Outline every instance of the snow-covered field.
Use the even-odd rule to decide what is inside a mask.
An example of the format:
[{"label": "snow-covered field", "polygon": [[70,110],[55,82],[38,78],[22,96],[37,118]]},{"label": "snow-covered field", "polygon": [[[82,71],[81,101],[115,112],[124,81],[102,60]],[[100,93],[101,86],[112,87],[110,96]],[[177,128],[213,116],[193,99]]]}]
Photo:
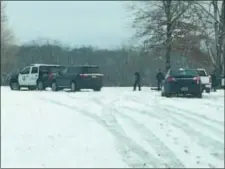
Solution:
[{"label": "snow-covered field", "polygon": [[132,88],[105,88],[100,92],[87,91],[75,93],[61,91],[57,92],[47,91],[12,91],[7,87],[1,87],[1,167],[117,167],[193,167],[197,168],[202,167],[224,167],[224,91],[215,92],[208,94],[204,94],[202,99],[194,98],[165,98],[161,97],[159,92],[153,91],[148,88],[143,88],[142,92],[131,92]]}]

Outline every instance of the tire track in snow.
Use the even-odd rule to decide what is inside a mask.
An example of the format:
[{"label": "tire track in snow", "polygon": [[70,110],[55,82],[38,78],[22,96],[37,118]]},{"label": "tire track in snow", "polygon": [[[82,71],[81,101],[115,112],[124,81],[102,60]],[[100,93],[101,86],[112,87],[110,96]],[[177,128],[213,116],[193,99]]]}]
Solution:
[{"label": "tire track in snow", "polygon": [[159,107],[157,107],[157,109],[150,108],[149,110],[153,109],[152,110],[151,112],[147,111],[143,111],[131,109],[127,107],[123,107],[133,112],[138,113],[149,116],[151,118],[156,118],[160,120],[162,120],[174,126],[175,127],[179,128],[184,131],[187,135],[197,142],[198,145],[204,148],[208,148],[210,150],[211,154],[212,155],[220,160],[224,160],[224,144],[210,137],[205,135],[191,127],[189,123],[186,123],[181,121],[174,116],[172,116],[173,111],[168,112],[164,112],[164,110]]},{"label": "tire track in snow", "polygon": [[[207,117],[204,115],[197,114],[189,110],[178,107],[176,107],[171,104],[172,105],[159,105],[161,106],[173,108],[179,110],[181,112],[185,111],[186,112],[188,113],[186,114],[190,114],[197,117],[196,118],[201,121],[203,119],[208,122],[213,123],[216,125],[218,125],[222,127],[224,126],[224,122],[219,121],[214,119],[211,119]],[[134,101],[135,103],[139,102],[138,98],[135,97],[131,97],[130,100]],[[155,101],[153,104],[158,105],[156,104],[160,104],[159,103]],[[143,104],[146,105],[151,106],[145,103]]]},{"label": "tire track in snow", "polygon": [[[91,113],[83,109],[82,109],[68,105],[65,104],[55,100],[50,99],[40,98],[41,100],[46,101],[50,103],[55,104],[59,106],[62,106],[71,110],[75,110],[79,112],[82,115],[90,118],[97,122],[100,125],[109,131],[116,139],[117,143],[122,150],[120,151],[119,151],[121,156],[126,159],[123,160],[128,164],[129,167],[137,167],[141,168],[145,167],[149,168],[150,167],[160,167],[160,164],[156,163],[157,159],[146,151],[143,147],[139,145],[126,135],[122,128],[119,125],[116,120],[113,116],[107,116],[108,119],[103,119],[93,113]],[[132,154],[137,154],[135,155],[139,157],[139,161],[138,159],[134,159],[132,158]],[[138,162],[133,162],[136,161]]]},{"label": "tire track in snow", "polygon": [[[171,111],[169,112],[173,113],[173,116],[177,116],[177,117],[182,119],[187,122],[188,121],[189,121],[194,124],[198,124],[197,125],[207,129],[208,131],[212,131],[211,132],[216,134],[219,138],[223,140],[224,136],[223,138],[224,132],[221,131],[217,128],[211,125],[207,124],[204,123],[199,120],[196,119],[191,117],[184,114],[182,114],[183,111],[182,111],[179,109],[175,110],[177,111],[172,111],[172,110],[165,106],[162,106],[160,107],[166,111]],[[188,113],[187,111],[184,113]],[[181,112],[181,113],[179,113],[177,112]]]},{"label": "tire track in snow", "polygon": [[[203,119],[208,122],[212,123],[216,125],[220,125],[218,126],[222,127],[224,126],[224,122],[219,121],[214,119],[211,119],[207,117],[204,115],[197,114],[189,110],[180,108],[179,106],[179,108],[174,106],[170,105],[170,108],[172,108],[176,109],[180,112],[185,112],[190,115],[190,113],[193,117],[194,116],[198,118],[198,120],[202,120]],[[192,117],[188,116],[188,117],[193,119]],[[166,107],[166,105],[162,105],[165,107]],[[185,116],[187,116],[186,114]],[[223,133],[222,131],[221,133]]]},{"label": "tire track in snow", "polygon": [[[220,142],[221,141],[216,140],[211,137],[204,134],[200,131],[198,131],[192,127],[191,126],[188,122],[189,121],[183,122],[182,122],[173,115],[172,116],[175,120],[176,118],[176,125],[177,125],[185,131],[191,133],[194,137],[192,138],[197,138],[197,143],[204,148],[209,148],[211,152],[211,156],[212,155],[217,158],[221,160],[224,159],[224,143]],[[169,113],[166,114],[174,113],[174,111],[172,110],[167,109],[165,110]],[[221,136],[225,135],[224,134],[223,132]],[[216,149],[216,154],[215,152]],[[208,127],[207,129],[209,129]]]},{"label": "tire track in snow", "polygon": [[166,164],[165,165],[165,166],[173,168],[182,168],[186,167],[184,165],[169,148],[153,133],[142,124],[137,122],[137,121],[121,112],[120,112],[116,109],[114,109],[117,115],[124,119],[128,121],[137,129],[138,129],[137,131],[141,133],[141,135],[150,145],[156,152],[160,154],[160,157],[162,157]]},{"label": "tire track in snow", "polygon": [[[126,95],[127,99],[128,100],[134,100],[135,102],[144,106],[147,108],[154,109],[154,113],[155,117],[156,118],[160,120],[164,119],[164,121],[170,121],[170,123],[174,126],[179,128],[189,135],[193,140],[196,140],[196,143],[200,146],[204,148],[208,148],[210,151],[212,156],[216,157],[218,159],[223,160],[224,158],[224,143],[218,141],[211,137],[204,134],[199,131],[198,131],[190,125],[190,121],[191,119],[193,123],[193,118],[189,117],[189,121],[183,116],[176,112],[174,116],[174,110],[171,110],[166,107],[156,102],[151,106],[145,103],[140,103],[140,99],[137,98],[137,96],[130,95],[128,98]],[[214,132],[216,131],[217,135],[222,136],[223,138],[224,133],[214,128],[211,128],[211,125],[207,125],[195,119],[194,118],[196,124],[201,126],[202,127]],[[176,115],[177,115],[184,120],[179,120]],[[148,111],[144,112],[149,116],[149,115]],[[163,116],[158,116],[157,112]],[[213,121],[216,122],[218,125],[218,121]],[[133,112],[132,108],[131,111]],[[157,105],[157,107],[154,106]],[[166,112],[165,109],[165,107],[166,108]]]},{"label": "tire track in snow", "polygon": [[[107,114],[110,110],[111,113],[110,116],[114,118],[113,119],[117,121],[113,115],[111,114],[114,113],[115,111],[112,107],[114,103],[118,101],[118,100],[122,98],[120,95],[118,98],[113,100],[106,104],[99,98],[97,97],[93,100],[92,101],[99,106],[103,107],[101,106],[104,105],[101,112],[103,112],[102,116],[103,114],[103,116]],[[122,129],[124,133],[124,135],[126,135],[124,130],[123,130],[118,123],[118,121],[117,123],[117,127],[121,128]],[[163,167],[161,166],[165,167],[165,164],[156,164],[160,167]],[[155,161],[158,161],[158,159],[155,159]]]},{"label": "tire track in snow", "polygon": [[[160,110],[161,109],[163,109],[165,113],[166,112],[170,112],[173,114],[169,114],[173,116],[173,117],[178,116],[176,117],[180,118],[186,122],[190,122],[194,124],[196,124],[201,127],[204,128],[205,128],[209,131],[211,131],[211,132],[216,134],[220,139],[223,139],[224,137],[224,132],[219,130],[219,129],[209,124],[207,124],[201,120],[197,119],[187,115],[188,113],[189,115],[190,111],[186,111],[187,110],[182,111],[182,110],[176,107],[171,105],[169,109],[167,105],[164,105],[160,104]],[[145,103],[140,103],[146,107],[149,107],[152,108],[154,104],[156,105],[160,103],[154,103],[153,102],[152,107],[150,107],[150,105]],[[132,98],[130,98],[134,101],[136,101],[136,99]],[[174,108],[173,109],[173,110],[170,109]],[[223,124],[222,126],[224,126]],[[158,110],[158,107],[157,108]],[[178,113],[179,112],[181,113]],[[185,112],[185,115],[184,113]]]},{"label": "tire track in snow", "polygon": [[[112,108],[111,108],[114,114],[115,113],[120,116],[121,116],[121,118],[128,120],[135,128],[139,129],[138,131],[142,133],[141,136],[144,137],[144,138],[156,152],[158,152],[165,162],[164,167],[167,166],[174,168],[175,167],[177,168],[184,167],[184,165],[182,163],[168,147],[154,134],[148,129],[143,125],[139,123],[130,117],[124,114],[120,114],[123,112],[119,112],[115,107],[117,106],[112,105],[119,99],[116,99],[116,100],[110,103]],[[97,104],[102,105],[103,103],[98,97],[95,101]]]}]

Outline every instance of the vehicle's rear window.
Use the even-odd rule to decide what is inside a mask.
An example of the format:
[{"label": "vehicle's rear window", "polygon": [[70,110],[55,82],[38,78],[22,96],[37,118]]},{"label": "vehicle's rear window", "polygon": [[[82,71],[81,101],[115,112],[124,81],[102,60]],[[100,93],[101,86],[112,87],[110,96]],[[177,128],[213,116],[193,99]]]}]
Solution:
[{"label": "vehicle's rear window", "polygon": [[198,75],[201,76],[206,76],[206,74],[204,70],[198,70]]},{"label": "vehicle's rear window", "polygon": [[185,70],[172,70],[171,73],[172,76],[197,76],[198,74],[196,70],[187,69]]},{"label": "vehicle's rear window", "polygon": [[83,67],[82,70],[83,73],[100,73],[99,67]]}]

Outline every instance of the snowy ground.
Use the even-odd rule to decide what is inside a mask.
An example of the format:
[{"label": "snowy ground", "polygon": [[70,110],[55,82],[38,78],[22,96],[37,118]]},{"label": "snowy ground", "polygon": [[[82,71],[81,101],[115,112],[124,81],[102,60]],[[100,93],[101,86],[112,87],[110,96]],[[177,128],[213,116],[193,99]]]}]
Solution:
[{"label": "snowy ground", "polygon": [[130,88],[104,88],[102,92],[82,92],[74,93],[62,91],[58,92],[46,91],[41,92],[35,91],[12,91],[7,87],[1,87],[1,163],[2,167],[116,167],[193,167],[197,168],[202,167],[224,167],[224,91],[219,91],[215,93],[204,94],[202,99],[194,98],[165,98],[161,97],[159,92],[152,91],[148,88],[144,88],[141,92],[132,92]]}]

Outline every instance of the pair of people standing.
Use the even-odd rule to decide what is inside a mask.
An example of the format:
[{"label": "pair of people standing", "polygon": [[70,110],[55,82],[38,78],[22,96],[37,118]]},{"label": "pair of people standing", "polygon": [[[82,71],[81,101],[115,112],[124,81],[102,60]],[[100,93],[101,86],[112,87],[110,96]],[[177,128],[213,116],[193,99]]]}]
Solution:
[{"label": "pair of people standing", "polygon": [[[136,91],[137,86],[140,92],[141,90],[141,80],[140,73],[139,72],[135,72],[134,76],[135,74],[135,79],[133,87],[133,91]],[[157,74],[156,75],[157,85],[157,89],[160,90],[160,88],[163,78],[164,80],[164,75],[161,70],[162,69],[159,69]]]}]

